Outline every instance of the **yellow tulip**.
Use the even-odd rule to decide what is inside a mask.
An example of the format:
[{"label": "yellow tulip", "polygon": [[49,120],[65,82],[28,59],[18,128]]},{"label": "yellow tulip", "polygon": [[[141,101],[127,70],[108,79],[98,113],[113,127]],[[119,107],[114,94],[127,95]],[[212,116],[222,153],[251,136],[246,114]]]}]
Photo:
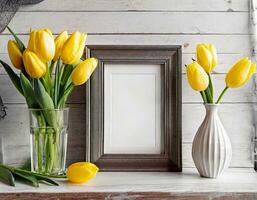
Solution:
[{"label": "yellow tulip", "polygon": [[83,54],[85,46],[86,39],[86,35],[83,33],[78,32],[74,32],[69,38],[64,45],[62,50],[61,57],[62,61],[66,64],[75,64],[79,61]]},{"label": "yellow tulip", "polygon": [[85,83],[88,80],[95,69],[97,67],[98,61],[96,58],[89,58],[77,65],[73,71],[71,76],[73,84],[76,85],[81,85]]},{"label": "yellow tulip", "polygon": [[11,61],[15,68],[16,67],[18,69],[22,69],[23,67],[22,53],[21,52],[19,48],[17,43],[15,41],[11,40],[9,40],[8,43],[7,47],[8,49],[8,53]]},{"label": "yellow tulip", "polygon": [[54,38],[50,30],[48,29],[38,29],[40,30],[35,30],[30,33],[29,44],[28,42],[28,47],[27,49],[36,53],[39,58],[45,62],[47,62],[53,59],[55,55],[55,45]]},{"label": "yellow tulip", "polygon": [[55,55],[53,59],[54,61],[58,60],[59,56],[60,57],[63,47],[64,44],[68,38],[68,32],[66,31],[64,31],[58,35],[55,39]]},{"label": "yellow tulip", "polygon": [[75,163],[69,166],[66,173],[69,181],[75,183],[83,183],[87,182],[96,176],[97,172],[99,171],[98,167],[91,163],[87,162],[77,162],[79,163]]},{"label": "yellow tulip", "polygon": [[193,89],[197,91],[203,91],[207,88],[209,84],[209,80],[208,76],[202,67],[195,61],[194,62],[188,65],[187,66],[187,78],[189,83],[192,88]]},{"label": "yellow tulip", "polygon": [[198,44],[196,49],[197,53],[197,61],[204,69],[207,73],[211,73],[213,71],[217,64],[217,51],[214,45],[210,44]]},{"label": "yellow tulip", "polygon": [[35,78],[40,78],[45,75],[46,71],[47,68],[46,63],[41,60],[40,59],[34,52],[27,50],[25,50],[23,54],[23,60],[25,67],[26,72],[32,77]]},{"label": "yellow tulip", "polygon": [[227,74],[225,79],[226,85],[229,88],[236,88],[240,87],[246,83],[251,77],[255,71],[256,69],[256,65],[250,62],[252,61],[246,57],[240,60],[235,64],[233,66],[229,71]]}]

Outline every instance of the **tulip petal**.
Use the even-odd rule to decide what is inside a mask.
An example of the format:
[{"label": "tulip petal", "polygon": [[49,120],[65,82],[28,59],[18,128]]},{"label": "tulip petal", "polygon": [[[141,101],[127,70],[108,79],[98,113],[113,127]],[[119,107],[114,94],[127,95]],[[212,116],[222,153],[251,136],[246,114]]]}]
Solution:
[{"label": "tulip petal", "polygon": [[[249,73],[251,70],[251,61],[246,57],[240,60],[235,64],[231,68],[227,74],[225,79],[226,85],[227,87],[232,88],[236,88],[240,87],[246,82],[249,77],[248,78]],[[253,67],[252,71],[254,69]]]},{"label": "tulip petal", "polygon": [[70,181],[74,183],[84,183],[95,177],[98,171],[99,171],[98,167],[91,163],[87,162],[77,162],[79,163],[75,163],[69,166],[67,170],[67,176],[69,180]]},{"label": "tulip petal", "polygon": [[195,61],[191,64],[187,65],[187,78],[189,83],[192,88],[193,89],[197,91],[203,91],[207,88],[209,84],[209,80],[208,76],[201,66],[196,62]]}]

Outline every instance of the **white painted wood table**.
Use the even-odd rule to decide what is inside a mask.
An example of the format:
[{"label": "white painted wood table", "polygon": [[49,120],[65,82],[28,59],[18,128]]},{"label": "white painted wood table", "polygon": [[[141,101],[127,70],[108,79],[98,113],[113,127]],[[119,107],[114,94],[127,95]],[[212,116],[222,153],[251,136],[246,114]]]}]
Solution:
[{"label": "white painted wood table", "polygon": [[15,188],[0,183],[0,199],[45,199],[112,199],[114,200],[123,199],[191,199],[199,200],[206,199],[238,199],[242,200],[247,199],[257,199],[257,173],[252,169],[237,168],[239,169],[229,169],[218,179],[214,179],[200,178],[195,169],[184,169],[183,173],[149,172],[103,172],[98,174],[96,178],[83,185],[77,185],[69,183],[65,181],[60,181],[60,186],[50,186],[41,184],[39,188],[34,188],[30,186],[18,183]]}]

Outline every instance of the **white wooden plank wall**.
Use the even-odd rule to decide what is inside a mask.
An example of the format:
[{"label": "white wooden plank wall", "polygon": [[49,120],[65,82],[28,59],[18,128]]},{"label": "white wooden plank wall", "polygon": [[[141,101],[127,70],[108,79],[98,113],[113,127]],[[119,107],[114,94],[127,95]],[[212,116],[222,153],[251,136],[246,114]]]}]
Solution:
[{"label": "white wooden plank wall", "polygon": [[[20,8],[10,23],[10,27],[21,36],[23,40],[27,41],[30,28],[48,27],[52,29],[55,34],[63,30],[73,31],[78,30],[89,33],[87,44],[142,44],[156,45],[160,44],[175,45],[182,45],[183,51],[183,65],[189,63],[195,52],[196,43],[208,42],[213,43],[217,46],[219,54],[219,65],[215,71],[214,80],[217,91],[221,91],[224,86],[224,77],[229,67],[238,59],[243,56],[249,56],[251,51],[248,24],[248,0],[242,0],[134,0],[46,0],[39,4]],[[220,114],[231,138],[233,149],[233,156],[231,167],[252,167],[253,165],[250,159],[250,140],[254,130],[254,106],[257,101],[256,94],[256,84],[252,81],[244,87],[237,90],[229,90],[220,109]],[[5,154],[4,158],[5,162],[14,164],[19,163],[28,155],[29,131],[27,126],[28,120],[26,116],[24,100],[12,86],[4,70],[0,68],[0,93],[8,107],[8,117],[0,123],[0,132],[3,136]],[[190,89],[187,84],[185,75],[183,71],[183,167],[194,167],[191,157],[191,145],[193,137],[204,116],[204,109],[201,103],[200,95]],[[71,121],[71,129],[74,135],[70,139],[75,135],[81,140],[85,139],[83,130],[85,117],[82,113],[85,104],[83,87],[79,87],[73,95],[70,104],[72,108]],[[11,38],[8,32],[4,31],[0,36],[0,57],[8,61],[6,46],[7,39]],[[81,141],[77,140],[76,145],[70,146],[70,154],[74,156],[73,160],[81,159],[76,152],[83,151],[85,147]]]}]

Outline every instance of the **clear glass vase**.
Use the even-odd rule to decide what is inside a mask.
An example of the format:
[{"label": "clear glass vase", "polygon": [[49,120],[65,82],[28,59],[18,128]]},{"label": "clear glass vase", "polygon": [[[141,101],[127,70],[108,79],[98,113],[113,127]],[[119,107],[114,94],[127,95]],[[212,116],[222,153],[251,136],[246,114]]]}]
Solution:
[{"label": "clear glass vase", "polygon": [[63,109],[57,109],[53,110],[45,109],[29,109],[30,122],[31,146],[31,170],[39,173],[51,175],[61,175],[65,173],[66,157],[67,147],[68,125],[69,108],[65,108]]}]

